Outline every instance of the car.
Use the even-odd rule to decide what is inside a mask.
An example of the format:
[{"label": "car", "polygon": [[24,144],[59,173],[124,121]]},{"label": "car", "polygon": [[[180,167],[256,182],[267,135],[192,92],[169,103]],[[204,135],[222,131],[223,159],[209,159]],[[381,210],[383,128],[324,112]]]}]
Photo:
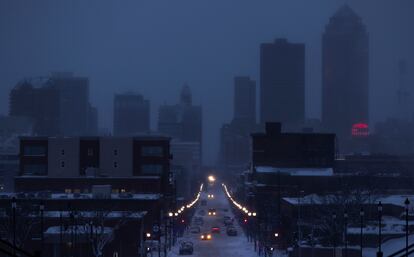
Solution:
[{"label": "car", "polygon": [[212,233],[220,233],[220,228],[216,226],[214,227],[212,227],[211,230]]},{"label": "car", "polygon": [[237,231],[235,227],[228,227],[226,231],[227,235],[230,236],[237,236]]},{"label": "car", "polygon": [[232,226],[233,224],[233,220],[229,219],[225,219],[224,221],[224,225],[227,226]]},{"label": "car", "polygon": [[204,223],[204,219],[201,217],[198,216],[194,218],[194,223],[199,226],[202,226]]},{"label": "car", "polygon": [[201,230],[199,226],[194,226],[190,228],[190,233],[191,233],[195,234],[200,233]]},{"label": "car", "polygon": [[209,209],[208,214],[210,216],[215,216],[216,214],[216,210],[214,209]]},{"label": "car", "polygon": [[194,250],[193,247],[193,243],[188,241],[184,241],[186,242],[182,242],[179,249],[179,255],[192,255]]},{"label": "car", "polygon": [[208,198],[210,199],[214,199],[214,194],[208,194]]},{"label": "car", "polygon": [[212,235],[209,233],[203,233],[200,237],[201,240],[211,240],[212,239]]}]

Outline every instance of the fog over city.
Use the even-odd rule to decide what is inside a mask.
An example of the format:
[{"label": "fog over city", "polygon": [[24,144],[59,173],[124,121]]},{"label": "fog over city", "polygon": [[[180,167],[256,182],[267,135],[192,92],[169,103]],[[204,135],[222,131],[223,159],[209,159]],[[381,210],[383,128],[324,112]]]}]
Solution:
[{"label": "fog over city", "polygon": [[330,17],[344,3],[349,4],[362,19],[369,34],[369,59],[370,125],[385,119],[395,114],[396,91],[398,84],[398,60],[406,59],[410,89],[414,81],[412,74],[414,67],[414,34],[412,29],[414,2],[410,0],[391,1],[387,0],[278,0],[248,1],[244,0],[208,1],[181,0],[175,1],[132,1],[84,0],[64,1],[14,1],[2,0],[0,6],[0,113],[7,115],[9,92],[18,82],[27,77],[47,76],[54,71],[67,71],[90,78],[90,102],[98,108],[99,127],[112,131],[113,109],[113,94],[131,91],[141,94],[151,102],[151,129],[156,131],[159,105],[164,103],[175,104],[184,83],[188,83],[193,93],[193,103],[203,105],[203,145],[204,162],[212,164],[216,163],[219,146],[219,130],[222,124],[231,120],[233,109],[233,77],[241,75],[249,76],[259,84],[259,56],[261,43],[273,42],[275,38],[286,38],[291,42],[305,44],[306,52],[305,82],[306,94],[306,118],[321,118],[321,38]]},{"label": "fog over city", "polygon": [[0,257],[176,257],[186,255],[196,257],[407,257],[414,254],[414,0],[0,0]]}]

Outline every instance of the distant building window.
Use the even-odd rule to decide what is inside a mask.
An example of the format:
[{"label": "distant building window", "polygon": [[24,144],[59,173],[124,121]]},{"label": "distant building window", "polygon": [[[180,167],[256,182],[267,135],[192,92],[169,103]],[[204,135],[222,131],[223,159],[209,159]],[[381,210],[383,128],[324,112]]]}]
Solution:
[{"label": "distant building window", "polygon": [[113,162],[113,166],[114,168],[118,168],[118,162],[114,161],[116,162]]},{"label": "distant building window", "polygon": [[65,166],[65,162],[63,161],[61,161],[61,168],[64,168]]},{"label": "distant building window", "polygon": [[26,156],[45,156],[46,154],[46,147],[44,146],[43,146],[28,145],[24,146],[23,154]]},{"label": "distant building window", "polygon": [[23,166],[23,175],[47,175],[47,170],[46,165],[40,164],[27,164]]},{"label": "distant building window", "polygon": [[113,155],[116,156],[118,155],[118,150],[116,149],[113,150]]},{"label": "distant building window", "polygon": [[146,146],[142,147],[142,156],[147,157],[162,157],[163,155],[163,147],[159,146]]},{"label": "distant building window", "polygon": [[125,189],[121,189],[121,193],[125,193],[127,191]]},{"label": "distant building window", "polygon": [[143,175],[161,175],[163,171],[163,165],[157,164],[146,164],[148,165],[143,165],[141,166],[141,170]]},{"label": "distant building window", "polygon": [[71,189],[65,189],[65,193],[69,194],[73,192],[72,191]]},{"label": "distant building window", "polygon": [[65,150],[63,149],[61,149],[61,154],[62,156],[65,155]]},{"label": "distant building window", "polygon": [[94,152],[92,148],[88,148],[88,151],[87,152],[88,156],[93,156],[94,154]]}]

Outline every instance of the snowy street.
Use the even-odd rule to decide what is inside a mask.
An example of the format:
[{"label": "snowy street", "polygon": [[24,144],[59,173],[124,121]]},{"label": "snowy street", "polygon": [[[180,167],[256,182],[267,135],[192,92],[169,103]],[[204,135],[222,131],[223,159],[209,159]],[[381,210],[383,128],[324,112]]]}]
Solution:
[{"label": "snowy street", "polygon": [[[205,223],[200,227],[201,229],[200,233],[190,233],[189,229],[185,233],[184,237],[178,239],[178,243],[167,256],[179,256],[179,246],[181,241],[191,241],[194,245],[194,252],[192,256],[199,257],[252,257],[258,255],[254,251],[254,245],[248,242],[247,239],[242,230],[235,220],[234,226],[237,230],[237,236],[228,236],[226,233],[226,228],[223,221],[225,216],[233,217],[233,215],[230,204],[220,185],[216,184],[213,188],[208,188],[201,196],[201,202],[204,198],[207,202],[207,206],[198,205],[196,213],[190,226],[196,226],[194,220],[195,217],[203,217]],[[209,233],[213,236],[211,240],[201,240],[200,236],[203,233]],[[208,209],[216,209],[216,216],[208,216]],[[211,227],[220,227],[220,233],[211,233]],[[214,199],[210,199],[206,196],[209,194],[214,194]]]}]

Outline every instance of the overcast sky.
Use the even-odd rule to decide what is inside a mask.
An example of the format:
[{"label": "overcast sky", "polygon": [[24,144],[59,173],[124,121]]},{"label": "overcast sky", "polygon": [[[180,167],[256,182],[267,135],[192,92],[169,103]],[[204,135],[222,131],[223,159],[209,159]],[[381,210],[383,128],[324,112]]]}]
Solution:
[{"label": "overcast sky", "polygon": [[393,114],[397,76],[397,61],[402,58],[407,59],[410,76],[409,81],[413,85],[414,51],[414,0],[202,0],[47,0],[0,0],[0,114],[8,114],[8,95],[11,88],[24,77],[48,75],[50,71],[73,71],[78,75],[90,77],[91,103],[99,108],[100,127],[112,128],[112,112],[113,94],[117,92],[134,91],[142,94],[151,101],[152,129],[156,130],[157,108],[162,102],[175,103],[183,83],[187,81],[193,92],[193,102],[203,104],[204,122],[205,161],[211,163],[215,161],[218,152],[219,130],[222,123],[230,121],[232,114],[233,76],[238,75],[249,75],[258,81],[259,67],[259,47],[261,42],[271,42],[277,37],[285,37],[294,42],[306,43],[306,113],[308,118],[319,118],[321,105],[321,35],[332,14],[346,2],[362,17],[370,35],[370,92],[371,124]]}]

